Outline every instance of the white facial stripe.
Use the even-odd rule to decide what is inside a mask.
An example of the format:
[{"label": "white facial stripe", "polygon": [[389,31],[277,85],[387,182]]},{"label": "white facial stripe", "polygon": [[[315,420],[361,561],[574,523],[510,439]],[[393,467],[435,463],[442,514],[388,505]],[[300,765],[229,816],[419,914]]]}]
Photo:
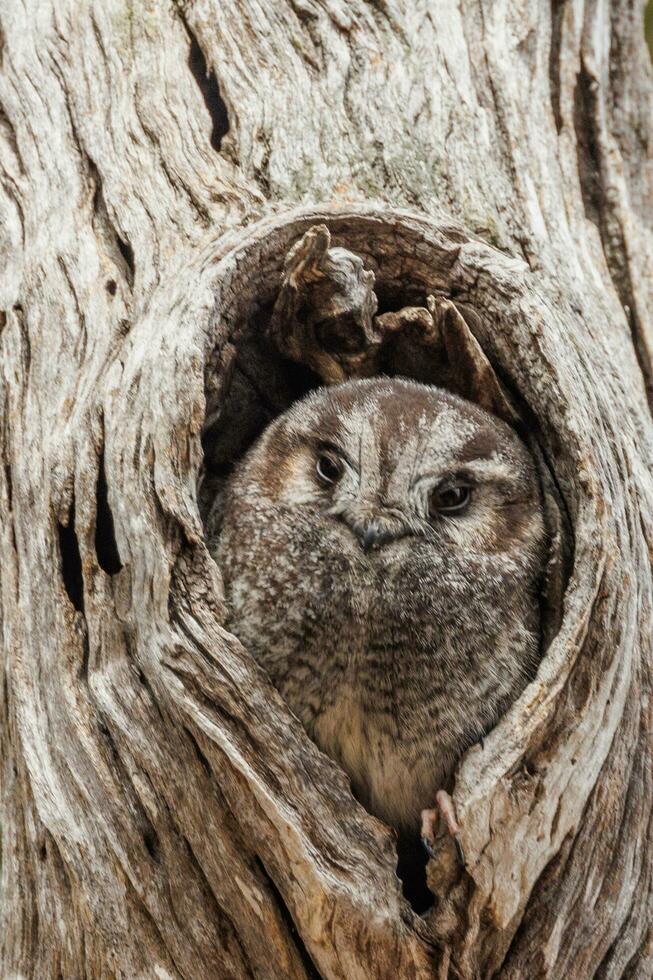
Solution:
[{"label": "white facial stripe", "polygon": [[515,465],[510,463],[505,457],[501,457],[498,453],[488,458],[469,461],[464,464],[464,470],[473,476],[488,482],[494,481],[515,482]]},{"label": "white facial stripe", "polygon": [[414,428],[397,447],[398,457],[388,487],[388,493],[394,499],[400,499],[410,492],[411,487],[420,485],[425,475],[439,474],[443,476],[451,471],[451,461],[464,447],[477,430],[477,423],[461,416],[456,410],[447,407],[435,417],[424,414],[419,417]]},{"label": "white facial stripe", "polygon": [[379,457],[377,441],[371,417],[376,407],[367,401],[355,407],[341,420],[348,441],[352,448],[351,453],[352,458],[358,470],[359,486],[359,494],[365,495],[373,492],[378,487],[380,478]]}]

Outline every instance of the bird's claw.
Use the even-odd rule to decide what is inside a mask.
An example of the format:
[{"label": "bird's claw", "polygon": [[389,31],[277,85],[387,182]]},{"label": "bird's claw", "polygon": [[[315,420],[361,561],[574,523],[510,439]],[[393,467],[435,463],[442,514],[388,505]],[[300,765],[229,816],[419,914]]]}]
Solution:
[{"label": "bird's claw", "polygon": [[444,819],[448,831],[453,839],[458,859],[462,867],[466,867],[466,860],[461,838],[461,829],[458,823],[453,802],[449,794],[441,789],[436,795],[436,809],[422,810],[422,820],[421,835],[422,843],[429,857],[434,858],[435,827],[440,816]]},{"label": "bird's claw", "polygon": [[422,844],[427,854],[430,859],[435,859],[436,854],[428,837],[423,835],[421,838]]}]

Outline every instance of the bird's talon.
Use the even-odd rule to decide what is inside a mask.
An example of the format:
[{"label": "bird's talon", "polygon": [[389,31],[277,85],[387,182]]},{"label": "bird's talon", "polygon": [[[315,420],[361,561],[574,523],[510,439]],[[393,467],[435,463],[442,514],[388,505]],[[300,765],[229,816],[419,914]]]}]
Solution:
[{"label": "bird's talon", "polygon": [[422,844],[427,854],[430,859],[435,859],[436,855],[430,840],[425,836],[421,837]]},{"label": "bird's talon", "polygon": [[421,835],[422,843],[429,857],[434,858],[435,854],[433,843],[436,825],[439,817],[443,820],[449,834],[453,839],[459,863],[464,869],[467,865],[461,837],[461,829],[458,823],[453,802],[449,794],[441,789],[436,795],[436,809],[423,810],[421,816],[422,820]]}]

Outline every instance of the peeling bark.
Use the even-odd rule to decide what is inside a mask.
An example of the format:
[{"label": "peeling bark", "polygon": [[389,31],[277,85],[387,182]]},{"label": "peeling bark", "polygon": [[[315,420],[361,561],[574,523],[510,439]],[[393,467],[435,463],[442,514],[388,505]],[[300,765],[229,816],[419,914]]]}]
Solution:
[{"label": "peeling bark", "polygon": [[[652,77],[643,39],[641,4],[597,2],[416,4],[294,0],[266,5],[205,0],[152,5],[41,3],[31,12],[11,0],[0,11],[0,428],[1,602],[4,660],[0,713],[2,868],[0,974],[9,977],[458,977],[647,978],[653,972],[651,820],[651,657],[653,190]],[[447,842],[429,872],[441,902],[430,915],[416,916],[400,895],[393,835],[354,801],[343,773],[311,743],[248,653],[225,631],[220,572],[207,553],[202,516],[228,465],[267,422],[318,378],[283,359],[267,337],[289,250],[316,224],[372,271],[379,304],[370,330],[429,330],[429,295],[450,303],[433,354],[464,336],[482,377],[499,378],[493,396],[524,419],[573,544],[573,566],[555,632],[536,678],[486,741],[461,760],[454,795],[467,862],[462,873]],[[402,371],[432,370],[406,346]]]}]

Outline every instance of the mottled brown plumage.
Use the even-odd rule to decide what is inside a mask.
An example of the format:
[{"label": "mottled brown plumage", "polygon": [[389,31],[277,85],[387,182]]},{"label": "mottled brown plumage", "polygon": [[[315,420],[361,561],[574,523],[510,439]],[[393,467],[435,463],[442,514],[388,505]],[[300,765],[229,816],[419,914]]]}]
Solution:
[{"label": "mottled brown plumage", "polygon": [[401,831],[418,832],[421,809],[433,805],[436,791],[446,786],[462,751],[489,730],[534,674],[539,650],[538,588],[546,550],[539,486],[534,466],[522,442],[508,426],[472,404],[439,389],[398,379],[373,379],[315,391],[273,422],[238,466],[228,486],[215,552],[224,576],[232,630],[263,664],[313,740],[348,772],[357,798],[372,812]]}]

